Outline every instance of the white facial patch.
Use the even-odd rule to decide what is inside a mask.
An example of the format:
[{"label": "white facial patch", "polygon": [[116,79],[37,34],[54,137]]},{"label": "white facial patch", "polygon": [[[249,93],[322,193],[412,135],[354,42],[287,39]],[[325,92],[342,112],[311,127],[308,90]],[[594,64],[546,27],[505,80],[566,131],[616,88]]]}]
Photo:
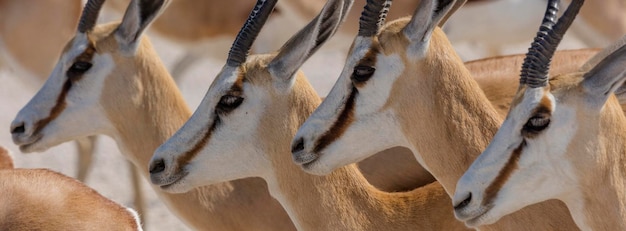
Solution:
[{"label": "white facial patch", "polygon": [[[249,177],[266,177],[271,170],[271,165],[266,154],[262,152],[261,138],[265,134],[258,134],[260,118],[265,112],[265,106],[269,100],[267,92],[249,84],[243,83],[244,99],[240,106],[229,112],[216,114],[216,108],[222,96],[228,93],[241,76],[240,69],[226,66],[210,87],[198,108],[187,122],[166,142],[156,151],[153,160],[163,158],[168,168],[177,167],[187,172],[187,176],[179,183],[191,187],[200,186]],[[196,145],[201,145],[193,158],[184,163],[177,163],[183,155],[187,155]],[[215,127],[209,133],[205,142],[200,141],[211,127]],[[173,171],[172,174],[179,174]]]},{"label": "white facial patch", "polygon": [[[104,116],[104,111],[99,104],[105,78],[110,75],[115,66],[111,54],[95,54],[90,62],[94,65],[77,81],[70,81],[65,73],[73,64],[76,57],[82,54],[89,46],[86,34],[77,34],[70,49],[62,56],[45,84],[21,111],[16,118],[14,123],[24,122],[26,129],[25,135],[35,135],[40,137],[38,141],[23,151],[42,151],[63,142],[90,135],[105,133],[107,127],[111,127]],[[43,127],[36,128],[37,122],[49,117],[53,119]],[[57,117],[51,117],[53,108],[60,107],[56,104],[64,104]],[[39,129],[36,135],[35,129]]]},{"label": "white facial patch", "polygon": [[398,54],[393,54],[386,56],[382,54],[378,54],[375,74],[359,89],[359,94],[356,102],[355,113],[357,118],[361,115],[374,113],[380,110],[385,105],[389,98],[395,82],[405,69],[404,63]]}]

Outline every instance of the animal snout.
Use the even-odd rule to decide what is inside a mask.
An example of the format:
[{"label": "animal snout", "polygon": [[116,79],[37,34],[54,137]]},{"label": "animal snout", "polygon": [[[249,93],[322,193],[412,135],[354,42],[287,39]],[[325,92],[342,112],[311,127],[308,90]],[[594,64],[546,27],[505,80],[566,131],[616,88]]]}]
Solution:
[{"label": "animal snout", "polygon": [[292,143],[292,147],[291,150],[292,154],[298,153],[303,151],[305,146],[304,145],[304,139],[302,138],[300,138],[296,140]]},{"label": "animal snout", "polygon": [[457,211],[463,210],[465,208],[471,203],[472,198],[472,194],[471,192],[466,195],[463,200],[454,205],[454,210]]},{"label": "animal snout", "polygon": [[11,124],[10,131],[12,135],[21,135],[25,133],[26,132],[26,128],[25,123],[20,121],[16,121]]},{"label": "animal snout", "polygon": [[163,159],[157,159],[153,161],[152,161],[149,167],[149,173],[151,174],[155,174],[162,173],[165,169],[165,163]]}]

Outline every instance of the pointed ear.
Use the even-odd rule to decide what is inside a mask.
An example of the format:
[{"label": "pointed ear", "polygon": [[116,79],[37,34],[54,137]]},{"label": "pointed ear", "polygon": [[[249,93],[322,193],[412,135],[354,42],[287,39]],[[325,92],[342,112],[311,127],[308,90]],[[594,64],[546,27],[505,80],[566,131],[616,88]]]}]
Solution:
[{"label": "pointed ear", "polygon": [[601,61],[592,69],[584,75],[584,79],[582,85],[586,92],[590,94],[588,95],[595,100],[603,103],[607,100],[609,96],[621,87],[626,79],[626,46],[622,46],[614,52],[609,55]]},{"label": "pointed ear", "polygon": [[403,32],[412,43],[421,43],[429,41],[433,30],[441,21],[446,22],[442,19],[449,17],[448,12],[455,6],[457,10],[461,5],[456,5],[457,0],[422,0],[415,12],[411,20],[403,30]]},{"label": "pointed ear", "polygon": [[141,36],[143,32],[156,18],[171,0],[132,0],[129,5],[122,21],[116,32],[116,38],[122,50],[131,54],[135,52]]},{"label": "pointed ear", "polygon": [[466,0],[457,0],[455,3],[440,21],[438,24],[439,27],[443,27],[449,18],[460,8],[468,1]]},{"label": "pointed ear", "polygon": [[309,57],[323,45],[337,30],[346,17],[348,12],[352,5],[353,0],[329,0],[324,6],[319,14],[308,24],[296,34],[287,41],[280,49],[276,57],[268,65],[270,73],[275,77],[285,81],[290,81],[296,72]]}]

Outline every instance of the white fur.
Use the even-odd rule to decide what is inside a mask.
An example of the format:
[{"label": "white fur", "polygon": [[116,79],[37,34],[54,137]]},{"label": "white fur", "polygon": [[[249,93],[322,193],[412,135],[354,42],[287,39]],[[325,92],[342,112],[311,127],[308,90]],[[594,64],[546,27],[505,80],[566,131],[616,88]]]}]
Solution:
[{"label": "white fur", "polygon": [[[342,166],[360,161],[382,150],[396,146],[405,146],[407,143],[395,118],[394,112],[390,109],[383,108],[389,97],[394,83],[404,70],[404,64],[397,54],[388,55],[378,54],[375,73],[364,85],[358,88],[359,93],[355,100],[354,114],[357,121],[350,125],[343,135],[329,145],[320,153],[315,153],[320,157],[303,170],[313,174],[325,175]],[[293,140],[304,139],[305,147],[305,152],[311,153],[314,145],[319,137],[330,129],[344,107],[347,99],[354,86],[351,79],[354,68],[357,64],[366,54],[371,46],[370,38],[356,37],[355,45],[337,82],[325,100],[299,129]],[[372,137],[379,137],[374,143],[370,138]]]},{"label": "white fur", "polygon": [[[185,192],[195,187],[249,177],[269,175],[266,170],[271,169],[269,161],[258,151],[259,139],[248,131],[254,131],[258,128],[259,118],[253,116],[263,114],[268,97],[264,92],[256,91],[244,82],[244,101],[239,107],[226,115],[220,115],[220,123],[212,133],[207,145],[203,147],[196,157],[183,167],[187,175],[164,190],[172,192]],[[158,148],[152,158],[151,163],[158,159],[163,159],[167,167],[164,174],[169,176],[179,174],[174,172],[175,162],[179,155],[188,151],[204,136],[206,130],[211,126],[216,117],[215,108],[220,99],[233,85],[239,75],[239,71],[230,67],[225,67],[220,75],[213,83],[197,109],[189,120],[167,141]]]},{"label": "white fur", "polygon": [[[521,103],[513,107],[503,124],[488,147],[474,162],[458,182],[453,200],[453,204],[458,204],[466,198],[471,191],[472,197],[470,204],[463,209],[455,212],[458,218],[468,221],[483,212],[488,211],[477,220],[472,221],[467,225],[476,226],[494,223],[502,217],[530,205],[550,199],[562,199],[570,196],[565,193],[570,192],[573,185],[577,185],[575,170],[565,157],[567,146],[572,142],[573,136],[577,130],[575,109],[563,105],[559,106],[552,95],[548,93],[548,97],[551,101],[553,108],[550,125],[540,134],[532,138],[523,138],[521,132],[523,126],[532,115],[531,113],[538,104],[543,96],[543,89],[537,89],[528,89]],[[483,201],[485,190],[495,179],[511,157],[512,152],[521,144],[522,139],[526,139],[526,144],[521,153],[517,168],[513,172],[492,202],[493,208],[483,208]]]},{"label": "white fur", "polygon": [[[87,49],[87,40],[85,34],[78,34],[75,39],[70,50],[63,54],[50,76],[44,85],[24,108],[20,110],[13,123],[25,123],[26,132],[20,137],[14,136],[14,142],[19,145],[29,144],[21,147],[23,152],[44,151],[51,147],[67,141],[91,135],[110,132],[111,125],[106,122],[103,109],[91,105],[99,105],[100,95],[103,88],[105,78],[111,73],[114,68],[112,57],[108,54],[95,54],[92,61],[93,66],[78,82],[74,82],[65,99],[66,107],[57,118],[44,127],[39,134],[34,134],[34,123],[48,116],[54,106],[67,78],[66,72],[73,63],[75,58]],[[28,144],[36,139],[36,143]]]}]

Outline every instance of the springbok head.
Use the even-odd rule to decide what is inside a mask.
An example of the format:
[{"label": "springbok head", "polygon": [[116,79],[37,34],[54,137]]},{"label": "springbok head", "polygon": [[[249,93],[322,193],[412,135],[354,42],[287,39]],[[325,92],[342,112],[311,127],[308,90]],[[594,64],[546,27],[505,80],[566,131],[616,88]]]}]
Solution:
[{"label": "springbok head", "polygon": [[369,0],[360,20],[359,32],[352,45],[344,68],[339,78],[324,101],[299,129],[292,143],[293,160],[305,170],[310,173],[323,175],[345,165],[358,162],[380,151],[396,146],[406,146],[406,142],[398,122],[396,108],[401,108],[404,101],[398,99],[396,95],[415,96],[430,93],[415,91],[429,86],[419,86],[425,78],[439,78],[443,69],[450,67],[439,61],[454,63],[453,67],[459,67],[462,63],[437,25],[444,22],[448,14],[462,5],[465,1],[455,1],[425,0],[421,1],[412,18],[399,19],[383,27],[386,14],[392,1],[376,0]]},{"label": "springbok head", "polygon": [[[582,171],[596,162],[590,153],[601,152],[605,148],[602,142],[613,142],[620,135],[602,135],[604,129],[624,129],[623,119],[615,119],[623,115],[613,93],[624,81],[626,58],[626,47],[621,47],[587,72],[580,72],[557,76],[547,79],[550,60],[560,40],[583,4],[583,0],[573,1],[559,20],[555,23],[559,0],[551,0],[541,27],[528,53],[522,68],[520,86],[505,120],[487,148],[475,161],[458,182],[453,200],[456,216],[470,226],[478,226],[496,222],[502,217],[530,205],[550,199],[559,199],[566,202],[578,189]],[[610,123],[601,122],[611,119]]]},{"label": "springbok head", "polygon": [[76,34],[66,45],[54,69],[43,86],[18,114],[10,126],[14,143],[20,146],[22,152],[43,151],[51,147],[70,140],[100,133],[110,134],[112,126],[106,116],[105,107],[115,108],[117,100],[135,100],[133,99],[119,99],[118,92],[138,87],[133,81],[137,69],[156,63],[149,72],[166,72],[148,41],[141,36],[144,30],[158,15],[167,4],[169,0],[132,0],[121,23],[114,23],[96,26],[96,20],[105,0],[89,0],[83,10]]},{"label": "springbok head", "polygon": [[[333,35],[344,18],[352,4],[352,0],[329,0],[317,17],[295,35],[275,54],[247,56],[248,51],[255,38],[275,4],[277,0],[259,0],[232,46],[227,63],[209,88],[200,105],[192,116],[177,133],[157,149],[150,163],[150,171],[152,183],[169,192],[184,192],[199,186],[248,177],[271,177],[273,164],[270,153],[289,153],[289,144],[283,145],[287,150],[277,150],[273,147],[268,147],[268,139],[289,142],[292,137],[286,133],[276,131],[292,130],[294,134],[298,125],[287,126],[305,121],[302,114],[309,115],[319,102],[319,98],[302,73],[298,71],[301,65],[328,39]],[[281,118],[289,118],[294,121],[285,121]],[[317,102],[306,102],[312,98]],[[295,110],[305,110],[296,114]]]}]

